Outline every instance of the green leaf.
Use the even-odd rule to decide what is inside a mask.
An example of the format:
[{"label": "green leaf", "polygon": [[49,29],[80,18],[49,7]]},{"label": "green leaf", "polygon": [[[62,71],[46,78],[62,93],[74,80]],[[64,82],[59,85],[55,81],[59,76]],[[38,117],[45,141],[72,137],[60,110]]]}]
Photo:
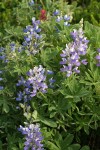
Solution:
[{"label": "green leaf", "polygon": [[100,80],[99,75],[99,69],[97,67],[94,73],[94,80],[97,81],[98,81],[99,78]]},{"label": "green leaf", "polygon": [[91,24],[87,21],[84,22],[86,34],[88,35],[89,38],[90,36],[90,40],[93,45],[94,43],[94,45],[99,43],[100,33],[100,27],[99,27]]},{"label": "green leaf", "polygon": [[83,146],[80,150],[89,150],[91,149],[87,146]]},{"label": "green leaf", "polygon": [[63,149],[66,148],[72,143],[74,136],[73,134],[68,134],[67,136],[62,143],[62,147]]},{"label": "green leaf", "polygon": [[7,113],[9,112],[9,108],[7,100],[7,97],[1,97],[0,102],[0,106],[4,106],[2,108],[2,110]]},{"label": "green leaf", "polygon": [[32,112],[32,116],[36,121],[38,113],[37,112],[35,109],[33,113]]},{"label": "green leaf", "polygon": [[88,80],[92,82],[93,82],[93,78],[89,75],[91,74],[89,74],[86,72],[85,72],[87,79]]},{"label": "green leaf", "polygon": [[79,150],[81,146],[78,144],[73,144],[67,148],[69,149],[67,150]]},{"label": "green leaf", "polygon": [[56,128],[57,127],[57,123],[54,121],[53,120],[41,117],[39,118],[41,122],[51,127]]},{"label": "green leaf", "polygon": [[49,141],[48,140],[45,144],[49,149],[50,150],[62,150],[60,149],[53,143]]},{"label": "green leaf", "polygon": [[8,113],[9,112],[9,108],[6,102],[5,104],[4,102],[3,107],[4,112]]},{"label": "green leaf", "polygon": [[89,127],[88,126],[84,126],[84,131],[85,131],[88,136],[89,134]]}]

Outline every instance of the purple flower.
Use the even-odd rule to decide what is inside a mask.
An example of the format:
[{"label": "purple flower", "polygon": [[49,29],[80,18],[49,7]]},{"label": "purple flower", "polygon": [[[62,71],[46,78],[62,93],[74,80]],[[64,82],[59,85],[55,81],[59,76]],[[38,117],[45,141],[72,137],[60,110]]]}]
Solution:
[{"label": "purple flower", "polygon": [[88,63],[86,59],[83,59],[81,62],[82,64],[87,65],[87,63]]},{"label": "purple flower", "polygon": [[100,66],[100,62],[96,65],[99,67]]},{"label": "purple flower", "polygon": [[34,29],[35,32],[39,33],[41,30],[37,24]]},{"label": "purple flower", "polygon": [[50,70],[47,70],[47,74],[54,74],[54,72]]},{"label": "purple flower", "polygon": [[62,16],[57,16],[56,22],[59,22],[63,19]]},{"label": "purple flower", "polygon": [[54,87],[54,84],[56,80],[54,79],[53,78],[53,77],[49,79],[49,87],[52,88]]},{"label": "purple flower", "polygon": [[15,47],[15,43],[12,42],[10,45],[11,51],[15,51],[16,45]]},{"label": "purple flower", "polygon": [[22,43],[25,50],[26,49],[30,52],[27,54],[33,54],[34,55],[38,53],[40,49],[39,48],[39,44],[40,46],[39,42],[42,37],[42,35],[40,35],[41,29],[42,28],[39,28],[40,21],[35,19],[35,17],[33,17],[32,20],[32,25],[30,25],[26,26],[26,29],[24,29],[24,34],[25,34],[24,38],[24,42]]},{"label": "purple flower", "polygon": [[69,21],[70,20],[70,16],[66,15],[65,14],[64,19],[65,21]]},{"label": "purple flower", "polygon": [[0,59],[3,60],[5,59],[5,55],[1,55],[3,56],[0,56]]},{"label": "purple flower", "polygon": [[26,82],[22,76],[21,77],[20,81],[19,79],[18,82],[16,85],[18,86],[25,85],[25,81]]},{"label": "purple flower", "polygon": [[80,70],[77,70],[80,68],[76,67],[72,70],[76,73],[80,73]]},{"label": "purple flower", "polygon": [[70,24],[66,21],[65,23],[64,21],[64,26],[70,26]]},{"label": "purple flower", "polygon": [[[62,59],[62,61],[60,61],[60,64],[63,65],[63,68],[59,69],[62,71],[60,72],[65,72],[67,73],[67,77],[68,77],[73,73],[80,73],[79,66],[82,64],[87,65],[87,63],[86,59],[81,59],[81,55],[82,57],[86,55],[86,51],[88,47],[88,39],[87,41],[85,36],[84,38],[84,34],[82,29],[80,28],[81,29],[77,30],[74,29],[72,33],[71,31],[71,35],[73,39],[73,42],[72,42],[67,45],[66,43],[66,47],[64,51],[63,49],[62,52],[60,55]],[[98,58],[100,57],[95,57]]]},{"label": "purple flower", "polygon": [[16,99],[16,101],[21,101],[23,97],[23,94],[20,90],[18,94],[17,92],[17,96],[18,96]]},{"label": "purple flower", "polygon": [[100,60],[100,55],[97,55],[96,58],[98,60]]},{"label": "purple flower", "polygon": [[26,124],[26,126],[24,127],[20,125],[20,128],[18,130],[25,136],[24,149],[25,150],[30,150],[28,149],[37,150],[44,150],[42,142],[43,138],[41,133],[40,130],[39,125],[35,124],[37,125],[31,124]]},{"label": "purple flower", "polygon": [[0,86],[0,90],[3,90],[5,88],[2,86]]},{"label": "purple flower", "polygon": [[46,72],[45,68],[43,68],[40,64],[38,67],[36,66],[32,69],[30,69],[27,73],[28,77],[26,81],[22,76],[21,78],[16,85],[19,86],[23,86],[23,93],[19,92],[18,95],[18,97],[16,99],[17,101],[24,100],[24,102],[29,101],[27,100],[31,100],[32,97],[36,96],[38,92],[46,93],[46,91],[48,87],[46,83]]},{"label": "purple flower", "polygon": [[100,48],[97,49],[98,53],[100,53]]},{"label": "purple flower", "polygon": [[59,10],[55,9],[57,10],[53,12],[54,17],[55,16],[59,15]]},{"label": "purple flower", "polygon": [[96,56],[97,64],[96,64],[99,68],[100,64],[100,48],[96,50],[98,51],[98,55]]}]

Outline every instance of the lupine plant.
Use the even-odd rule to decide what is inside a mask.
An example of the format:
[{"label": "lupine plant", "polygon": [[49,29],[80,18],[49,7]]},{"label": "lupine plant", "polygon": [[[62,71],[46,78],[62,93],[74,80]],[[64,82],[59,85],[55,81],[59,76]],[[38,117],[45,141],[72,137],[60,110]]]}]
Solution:
[{"label": "lupine plant", "polygon": [[[0,109],[2,116],[0,120],[0,149],[17,150],[56,150],[90,150],[97,150],[91,143],[91,132],[98,132],[100,125],[100,40],[100,28],[92,25],[82,19],[77,25],[72,23],[73,15],[72,17],[73,11],[69,8],[73,8],[65,2],[60,2],[57,8],[56,2],[47,4],[51,7],[50,11],[42,7],[38,14],[33,14],[30,24],[25,25],[19,38],[10,42],[12,38],[7,42],[6,46],[0,48],[0,99]],[[35,4],[35,1],[29,1],[28,6],[33,8]],[[41,7],[43,4],[41,0]],[[87,138],[87,141],[83,140]]]},{"label": "lupine plant", "polygon": [[27,125],[29,124],[26,124],[26,127],[19,126],[21,127],[18,129],[21,133],[22,132],[23,135],[25,135],[25,141],[26,139],[25,144],[24,150],[30,150],[28,149],[37,150],[43,150],[43,144],[41,142],[43,138],[41,134],[40,129],[38,125],[31,124]]}]

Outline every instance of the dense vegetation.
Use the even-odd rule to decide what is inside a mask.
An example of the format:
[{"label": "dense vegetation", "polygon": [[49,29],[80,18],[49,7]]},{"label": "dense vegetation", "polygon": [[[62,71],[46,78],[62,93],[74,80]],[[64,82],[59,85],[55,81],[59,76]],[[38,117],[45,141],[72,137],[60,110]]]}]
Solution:
[{"label": "dense vegetation", "polygon": [[20,0],[22,1],[14,0],[1,0],[0,5],[0,30],[0,105],[0,150],[44,150],[99,150],[100,148],[99,144],[100,138],[100,4],[99,0],[56,0]]}]

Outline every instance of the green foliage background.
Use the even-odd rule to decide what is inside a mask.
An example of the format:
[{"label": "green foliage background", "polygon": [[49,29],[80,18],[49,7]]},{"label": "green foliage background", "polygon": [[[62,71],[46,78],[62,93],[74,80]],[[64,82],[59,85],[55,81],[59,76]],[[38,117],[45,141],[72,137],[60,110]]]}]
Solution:
[{"label": "green foliage background", "polygon": [[[17,0],[2,0],[0,3],[0,12],[1,10],[0,19],[0,30],[0,41],[2,46],[6,45],[8,57],[10,61],[6,66],[5,63],[0,64],[0,69],[5,71],[5,74],[3,76],[4,80],[5,90],[0,92],[0,110],[1,114],[0,119],[0,150],[4,149],[13,150],[23,150],[23,140],[21,134],[16,130],[20,124],[22,124],[27,119],[33,118],[33,122],[37,122],[41,123],[42,131],[44,135],[45,139],[45,146],[50,148],[50,150],[89,150],[89,148],[83,145],[88,144],[88,140],[93,136],[93,140],[90,140],[90,142],[94,141],[98,141],[99,137],[98,135],[100,132],[100,104],[98,100],[100,100],[100,70],[95,67],[95,63],[94,57],[96,54],[95,50],[100,46],[100,4],[99,0],[88,0],[66,1],[72,5],[67,7],[62,11],[66,12],[69,8],[73,11],[73,16],[72,25],[67,31],[63,29],[63,26],[57,26],[61,31],[63,30],[59,36],[52,30],[53,26],[50,21],[42,24],[42,29],[46,29],[43,33],[47,35],[47,37],[44,36],[45,42],[46,43],[42,43],[46,50],[41,51],[41,55],[38,55],[37,58],[33,56],[28,56],[26,60],[26,53],[21,54],[20,56],[17,52],[14,60],[9,52],[9,44],[12,40],[17,41],[18,47],[22,41],[23,37],[23,29],[26,25],[31,24],[31,18],[35,15],[37,19],[40,14],[40,10],[37,9],[39,5],[48,11],[48,16],[50,16],[51,12],[57,8],[63,9],[63,5],[62,0],[59,1],[55,0],[49,1],[51,0],[42,1],[44,0],[36,1],[35,7],[28,7],[28,1],[24,0],[21,1]],[[47,68],[53,68],[54,72],[58,71],[56,75],[57,86],[57,90],[48,90],[48,95],[46,96],[39,93],[36,99],[31,101],[31,115],[29,112],[29,116],[22,116],[25,109],[23,105],[21,110],[16,110],[17,104],[15,100],[16,94],[16,84],[18,80],[19,75],[25,75],[27,71],[35,65],[41,64],[41,63]],[[83,18],[84,22],[84,26],[85,34],[90,41],[87,58],[90,63],[88,65],[88,69],[84,68],[82,74],[78,77],[73,76],[69,79],[64,80],[64,75],[63,78],[59,71],[59,65],[57,65],[60,59],[59,55],[62,48],[66,43],[71,41],[69,34],[73,28],[79,28],[79,24],[74,24],[79,22]],[[92,143],[90,143],[91,149],[97,150],[98,146],[93,147]],[[40,105],[42,102],[42,107],[38,107],[37,100]],[[51,5],[53,1],[55,5]],[[58,8],[58,6],[58,2],[60,4]],[[68,130],[68,133],[65,132]]]}]

